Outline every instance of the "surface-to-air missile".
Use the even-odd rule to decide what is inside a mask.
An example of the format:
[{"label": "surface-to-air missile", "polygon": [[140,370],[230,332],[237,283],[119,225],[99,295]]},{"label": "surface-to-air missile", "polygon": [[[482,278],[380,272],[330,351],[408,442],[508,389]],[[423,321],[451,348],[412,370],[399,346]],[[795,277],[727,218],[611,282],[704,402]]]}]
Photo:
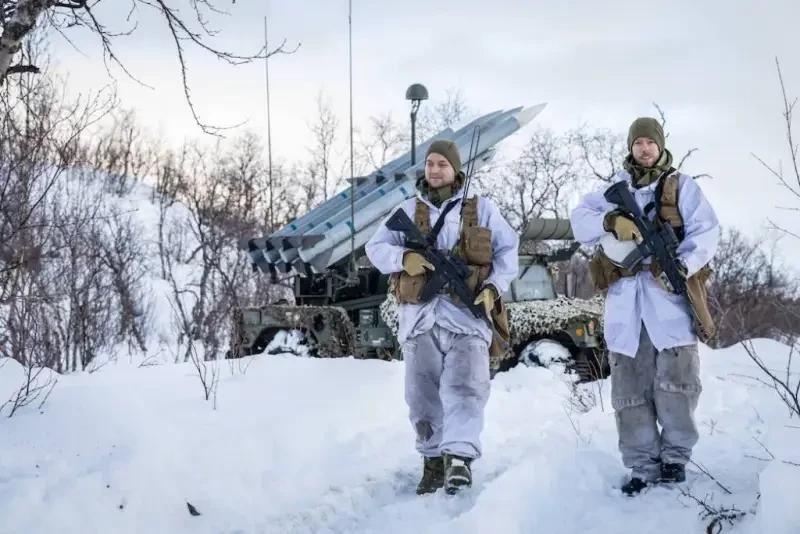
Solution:
[{"label": "surface-to-air missile", "polygon": [[416,165],[412,165],[410,152],[399,157],[367,176],[356,178],[352,190],[348,187],[307,213],[269,236],[245,241],[241,244],[250,252],[253,263],[266,270],[274,269],[285,273],[292,269],[299,274],[321,273],[366,243],[382,220],[402,201],[415,195],[417,178],[424,168],[424,156],[430,143],[436,139],[450,139],[456,143],[461,154],[468,154],[473,130],[477,125],[481,132],[479,144],[474,152],[476,168],[490,159],[497,144],[531,121],[545,107],[541,104],[537,106],[492,112],[478,118],[456,131],[446,129],[417,147]]}]

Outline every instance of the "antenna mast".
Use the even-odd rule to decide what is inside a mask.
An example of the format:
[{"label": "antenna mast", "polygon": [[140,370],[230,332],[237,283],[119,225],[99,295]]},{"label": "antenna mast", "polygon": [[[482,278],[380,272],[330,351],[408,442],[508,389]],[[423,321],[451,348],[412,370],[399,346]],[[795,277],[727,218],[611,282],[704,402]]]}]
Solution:
[{"label": "antenna mast", "polygon": [[353,101],[352,46],[352,0],[348,0],[348,5],[349,9],[348,16],[349,46],[349,134],[350,156],[350,205],[351,255],[349,281],[354,284],[358,282],[356,261],[355,256],[355,223],[354,219],[355,209],[354,210],[355,196],[354,159],[353,122]]},{"label": "antenna mast", "polygon": [[268,32],[267,25],[267,18],[265,15],[264,20],[264,39],[265,61],[266,95],[266,110],[267,132],[268,179],[270,191],[269,196],[269,231],[272,232],[275,230],[274,214],[274,194],[273,173],[272,162],[271,139],[270,93],[269,76]]}]

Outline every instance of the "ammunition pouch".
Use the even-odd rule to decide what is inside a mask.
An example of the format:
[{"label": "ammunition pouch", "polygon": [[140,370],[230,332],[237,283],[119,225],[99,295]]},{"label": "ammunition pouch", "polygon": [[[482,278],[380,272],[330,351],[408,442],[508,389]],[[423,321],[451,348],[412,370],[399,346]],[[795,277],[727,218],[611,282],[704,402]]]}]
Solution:
[{"label": "ammunition pouch", "polygon": [[420,297],[423,289],[428,280],[429,275],[428,271],[420,275],[412,276],[404,271],[397,273],[391,273],[389,281],[389,290],[395,297],[399,303],[420,304],[421,302]]},{"label": "ammunition pouch", "polygon": [[608,260],[605,254],[598,250],[591,258],[589,264],[589,272],[592,283],[596,290],[604,292],[622,276],[616,273],[620,269]]},{"label": "ammunition pouch", "polygon": [[600,249],[591,258],[589,264],[589,275],[596,290],[604,292],[612,285],[620,279],[627,276],[632,276],[638,272],[649,269],[655,278],[660,274],[660,269],[656,263],[652,263],[648,265],[640,265],[639,269],[629,270],[618,266],[612,262]]},{"label": "ammunition pouch", "polygon": [[[404,272],[390,274],[389,289],[399,303],[406,304],[418,304],[422,303],[421,296],[423,289],[430,279],[435,274],[427,271],[421,275],[412,276]],[[489,276],[491,269],[491,265],[482,266],[468,265],[470,273],[466,280],[466,284],[472,293],[476,294],[478,290]],[[460,302],[457,296],[447,288],[443,293],[450,295],[454,302]]]},{"label": "ammunition pouch", "polygon": [[706,283],[713,271],[707,264],[693,275],[688,278],[686,284],[687,294],[693,313],[695,330],[697,335],[700,340],[707,343],[716,333],[716,327],[708,305],[708,296]]},{"label": "ammunition pouch", "polygon": [[[689,302],[692,314],[694,330],[697,336],[701,341],[706,342],[713,338],[716,332],[716,327],[708,305],[708,295],[706,283],[714,271],[707,265],[686,279],[686,295]],[[653,277],[658,277],[661,273],[661,269],[656,264],[654,273],[652,268]]]},{"label": "ammunition pouch", "polygon": [[491,229],[478,226],[469,226],[464,228],[461,238],[461,250],[462,256],[469,265],[484,266],[492,265]]},{"label": "ammunition pouch", "polygon": [[[499,335],[505,343],[508,348],[510,340],[510,334],[508,314],[507,308],[501,296],[496,302],[491,314],[491,319]],[[490,359],[500,360],[504,359],[505,354],[508,349],[503,349],[503,344],[494,335],[489,348]]]}]

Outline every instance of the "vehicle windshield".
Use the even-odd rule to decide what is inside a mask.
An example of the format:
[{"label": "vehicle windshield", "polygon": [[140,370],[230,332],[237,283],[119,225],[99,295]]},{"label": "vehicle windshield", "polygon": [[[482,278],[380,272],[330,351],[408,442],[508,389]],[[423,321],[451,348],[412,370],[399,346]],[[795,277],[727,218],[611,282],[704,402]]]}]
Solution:
[{"label": "vehicle windshield", "polygon": [[531,300],[540,300],[553,299],[556,297],[552,281],[549,272],[545,266],[538,264],[532,264],[530,265],[521,265],[520,268],[519,278],[513,281],[510,285],[509,289],[504,295],[504,299],[509,302],[515,302]]}]

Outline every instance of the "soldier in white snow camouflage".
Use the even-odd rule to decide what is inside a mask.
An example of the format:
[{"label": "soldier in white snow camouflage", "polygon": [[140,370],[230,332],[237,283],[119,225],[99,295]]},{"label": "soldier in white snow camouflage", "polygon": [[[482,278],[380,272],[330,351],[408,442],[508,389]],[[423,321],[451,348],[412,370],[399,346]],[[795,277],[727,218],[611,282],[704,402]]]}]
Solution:
[{"label": "soldier in white snow camouflage", "polygon": [[[484,410],[490,391],[489,347],[492,342],[492,333],[486,321],[477,318],[451,294],[442,291],[427,302],[419,302],[418,297],[432,266],[422,254],[406,248],[403,233],[391,231],[383,224],[365,247],[371,263],[384,273],[394,273],[394,293],[400,303],[398,336],[405,362],[405,396],[416,437],[416,448],[424,457],[423,475],[417,489],[418,494],[433,492],[444,485],[450,494],[471,483],[471,461],[481,456],[480,434],[483,427]],[[475,304],[483,304],[487,315],[494,315],[502,304],[500,297],[518,273],[518,237],[491,201],[482,197],[469,198],[463,208],[475,224],[461,224],[459,214],[464,176],[457,147],[450,141],[439,140],[432,143],[427,153],[424,180],[419,180],[417,197],[407,200],[399,207],[425,232],[434,227],[442,212],[445,216],[435,244],[438,248],[461,256],[471,268],[468,283],[476,296]],[[468,249],[468,243],[482,243],[484,248]],[[456,208],[447,212],[450,204]]]},{"label": "soldier in white snow camouflage", "polygon": [[[639,207],[658,224],[671,226],[680,241],[677,251],[690,298],[672,292],[662,284],[660,265],[647,259],[631,272],[614,264],[601,250],[593,260],[592,275],[597,288],[607,291],[604,316],[604,332],[612,366],[612,402],[615,412],[623,463],[632,470],[630,480],[621,490],[628,495],[639,493],[647,484],[658,481],[679,482],[685,480],[685,466],[698,439],[694,413],[701,390],[697,342],[699,332],[704,337],[713,329],[706,305],[704,284],[709,272],[707,265],[714,255],[719,239],[719,225],[713,210],[692,178],[672,168],[672,156],[666,148],[662,126],[653,118],[639,118],[631,125],[628,137],[629,154],[615,180],[626,182]],[[642,236],[634,222],[616,209],[599,191],[586,195],[570,216],[576,240],[588,245],[596,245],[610,233],[620,242],[641,242]]]}]

